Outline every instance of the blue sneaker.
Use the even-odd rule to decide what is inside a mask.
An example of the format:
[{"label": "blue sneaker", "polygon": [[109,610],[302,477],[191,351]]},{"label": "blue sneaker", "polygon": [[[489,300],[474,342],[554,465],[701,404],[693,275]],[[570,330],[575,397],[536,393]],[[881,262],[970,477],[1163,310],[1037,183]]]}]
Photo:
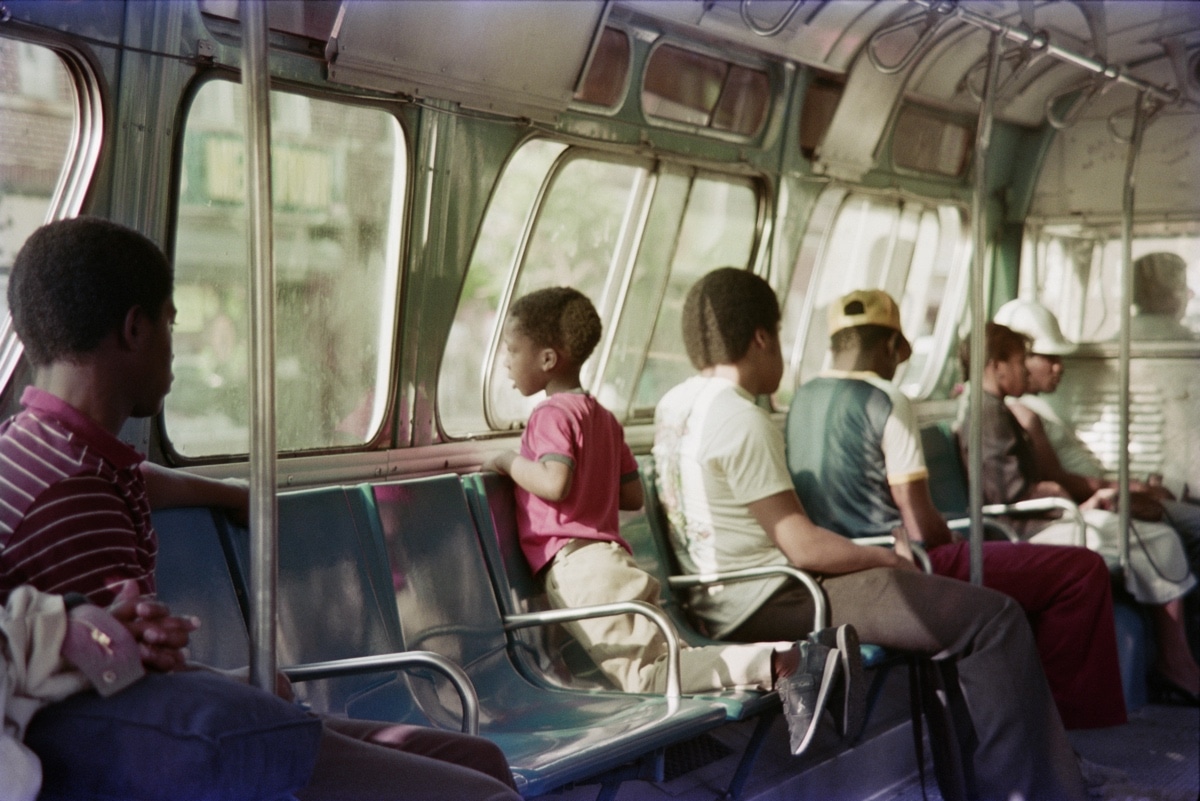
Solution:
[{"label": "blue sneaker", "polygon": [[809,635],[809,640],[820,645],[837,650],[840,660],[841,674],[833,692],[840,693],[842,700],[840,715],[835,700],[833,712],[836,725],[842,737],[852,742],[858,739],[865,721],[866,709],[866,685],[861,655],[860,643],[853,625],[845,624],[835,628],[827,628]]},{"label": "blue sneaker", "polygon": [[827,704],[830,691],[839,671],[839,655],[837,649],[805,640],[797,643],[800,654],[800,663],[795,673],[779,681],[776,686],[781,699],[788,728],[791,752],[796,756],[806,750],[816,731],[820,717]]}]

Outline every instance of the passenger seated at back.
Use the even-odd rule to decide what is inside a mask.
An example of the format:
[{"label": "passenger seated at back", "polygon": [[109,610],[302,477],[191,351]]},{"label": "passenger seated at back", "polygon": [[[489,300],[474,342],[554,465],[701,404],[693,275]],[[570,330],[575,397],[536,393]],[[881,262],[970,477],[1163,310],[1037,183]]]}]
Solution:
[{"label": "passenger seated at back", "polygon": [[[549,602],[557,609],[632,600],[658,605],[660,590],[657,580],[638,567],[619,531],[618,509],[641,509],[643,493],[635,462],[618,420],[581,387],[580,370],[601,337],[601,322],[590,300],[576,289],[561,287],[538,290],[514,302],[504,329],[507,374],[524,397],[545,390],[547,397],[532,411],[521,441],[521,452],[507,451],[491,458],[483,467],[511,476],[516,484],[517,520],[521,546],[533,572],[543,578]],[[681,656],[681,691],[694,694],[733,688],[771,689],[790,676],[809,678],[800,662],[818,661],[824,699],[836,671],[824,669],[824,662],[837,654],[807,641],[723,645],[683,649]],[[566,625],[613,684],[626,692],[662,692],[666,689],[667,641],[655,624],[641,615],[625,614],[573,622]],[[794,743],[807,745],[820,708],[803,719],[788,715]]]},{"label": "passenger seated at back", "polygon": [[[1078,435],[1075,430],[1042,396],[1056,391],[1064,373],[1063,357],[1076,349],[1063,335],[1057,320],[1049,310],[1034,301],[1015,299],[1004,304],[995,314],[995,321],[1031,339],[1031,350],[1025,361],[1029,376],[1025,394],[1004,400],[1028,436],[1036,459],[1051,479],[1066,488],[1073,498],[1086,497],[1101,491],[1116,492],[1119,484],[1108,478],[1104,464]],[[1200,505],[1178,500],[1163,486],[1131,478],[1129,484],[1133,516],[1137,519],[1151,521],[1160,520],[1176,530],[1184,546],[1194,576],[1200,571]],[[1194,656],[1200,647],[1200,594],[1194,591],[1185,595],[1183,616]],[[1159,681],[1154,694],[1166,698],[1176,693],[1169,684]]]},{"label": "passenger seated at back", "polygon": [[[852,292],[832,302],[828,310],[832,366],[797,389],[790,406],[786,424],[788,465],[798,496],[815,524],[852,538],[894,534],[900,548],[910,539],[925,545],[934,574],[968,581],[970,570],[969,544],[953,535],[932,500],[915,412],[909,400],[892,381],[899,366],[909,358],[912,349],[901,328],[899,307],[885,291],[872,289]],[[1067,728],[1107,727],[1127,722],[1120,679],[1109,574],[1103,559],[1087,549],[1002,542],[985,542],[983,584],[1018,600],[1029,618],[1054,699]]]},{"label": "passenger seated at back", "polygon": [[[1005,403],[1005,397],[1023,395],[1028,388],[1029,374],[1026,364],[1029,338],[995,322],[987,324],[983,378],[982,448],[983,452],[982,486],[984,503],[1010,503],[1039,497],[1063,497],[1077,501],[1086,522],[1086,545],[1100,553],[1111,566],[1118,564],[1120,543],[1119,516],[1114,513],[1115,495],[1110,487],[1089,494],[1087,488],[1074,494],[1056,480],[1033,446],[1030,437]],[[1182,597],[1196,585],[1176,530],[1159,522],[1134,521],[1130,539],[1129,562],[1124,574],[1125,586],[1134,599],[1150,608],[1156,626],[1157,656],[1156,669],[1160,677],[1191,698],[1200,693],[1200,670],[1189,652],[1183,621]],[[1027,542],[1068,545],[1076,539],[1075,521],[1028,517],[1009,521]],[[959,435],[962,460],[968,462],[969,416],[963,414]],[[965,373],[969,370],[970,340],[964,340],[959,351]]]},{"label": "passenger seated at back", "polygon": [[[24,410],[0,426],[0,461],[8,465],[0,475],[0,600],[17,586],[26,583],[44,591],[77,592],[101,606],[112,600],[118,583],[131,578],[147,596],[154,594],[157,539],[151,520],[152,507],[199,505],[223,507],[244,514],[249,501],[244,484],[223,482],[151,464],[117,437],[127,418],[157,415],[172,382],[173,270],[161,250],[139,232],[101,219],[84,217],[47,224],[33,233],[16,256],[8,285],[8,301],[16,330],[36,371],[35,382],[22,396]],[[503,752],[487,739],[432,728],[325,717],[316,767],[309,785],[297,793],[299,799],[355,798],[359,801],[456,798],[489,801],[519,799]]]},{"label": "passenger seated at back", "polygon": [[1133,262],[1133,300],[1136,313],[1130,318],[1130,336],[1133,341],[1166,341],[1173,340],[1196,341],[1200,336],[1181,322],[1193,293],[1187,286],[1187,265],[1183,258],[1171,252],[1156,252],[1141,256]]}]

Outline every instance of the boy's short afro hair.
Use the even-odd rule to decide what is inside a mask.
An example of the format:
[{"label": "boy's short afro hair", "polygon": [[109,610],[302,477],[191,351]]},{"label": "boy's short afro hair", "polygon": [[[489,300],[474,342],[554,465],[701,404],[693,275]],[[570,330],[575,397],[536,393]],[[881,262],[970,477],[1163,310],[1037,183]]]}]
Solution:
[{"label": "boy's short afro hair", "polygon": [[[990,321],[985,325],[985,364],[1006,361],[1017,353],[1028,353],[1032,342],[1031,338],[1004,325]],[[959,360],[965,378],[970,375],[970,364],[971,340],[968,334],[959,344]]]},{"label": "boy's short afro hair", "polygon": [[775,293],[764,279],[744,269],[726,267],[716,269],[700,279],[687,293],[682,314],[682,333],[687,353],[693,365],[700,370],[719,364],[730,364],[739,360],[747,353],[756,331],[761,328],[774,336],[780,319],[780,310]]},{"label": "boy's short afro hair", "polygon": [[602,326],[598,313],[589,299],[582,293],[572,287],[551,287],[532,292],[514,301],[508,313],[515,321],[516,328],[540,347],[550,347],[564,355],[576,365],[582,365],[591,354],[601,338]]},{"label": "boy's short afro hair", "polygon": [[93,351],[108,334],[120,328],[129,310],[137,305],[155,320],[173,291],[173,270],[158,245],[131,228],[96,217],[80,217],[43,224],[27,239],[14,260],[7,291],[9,305],[15,329],[33,366],[40,366]]}]

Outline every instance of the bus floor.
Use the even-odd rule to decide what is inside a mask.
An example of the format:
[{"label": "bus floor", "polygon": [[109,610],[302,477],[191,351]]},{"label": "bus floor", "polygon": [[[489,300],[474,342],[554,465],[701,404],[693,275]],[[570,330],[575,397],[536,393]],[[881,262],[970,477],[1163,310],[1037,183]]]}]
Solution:
[{"label": "bus floor", "polygon": [[[745,801],[943,801],[928,765],[926,771],[924,793],[915,771],[911,727],[903,717],[893,715],[869,728],[855,749],[842,748],[830,726],[824,727],[806,755],[793,758],[786,750],[787,734],[782,718],[777,718],[741,797]],[[1130,714],[1130,722],[1119,727],[1071,732],[1069,737],[1091,775],[1089,796],[1104,801],[1196,801],[1200,796],[1200,709],[1178,706],[1148,705]],[[661,782],[628,781],[620,786],[616,801],[709,801],[723,796],[754,722],[731,723],[668,753],[666,780]],[[598,787],[593,784],[566,788],[539,797],[534,801],[593,801]]]}]

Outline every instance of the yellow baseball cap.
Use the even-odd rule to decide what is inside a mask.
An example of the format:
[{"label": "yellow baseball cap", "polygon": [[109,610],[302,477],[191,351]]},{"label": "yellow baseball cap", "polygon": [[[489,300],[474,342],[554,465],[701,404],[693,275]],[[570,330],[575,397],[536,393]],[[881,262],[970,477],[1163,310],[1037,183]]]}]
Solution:
[{"label": "yellow baseball cap", "polygon": [[898,332],[911,350],[911,346],[904,334],[901,326],[899,308],[894,300],[887,292],[878,289],[854,290],[843,296],[828,307],[828,323],[830,337],[843,329],[866,325],[876,325],[892,329]]}]

